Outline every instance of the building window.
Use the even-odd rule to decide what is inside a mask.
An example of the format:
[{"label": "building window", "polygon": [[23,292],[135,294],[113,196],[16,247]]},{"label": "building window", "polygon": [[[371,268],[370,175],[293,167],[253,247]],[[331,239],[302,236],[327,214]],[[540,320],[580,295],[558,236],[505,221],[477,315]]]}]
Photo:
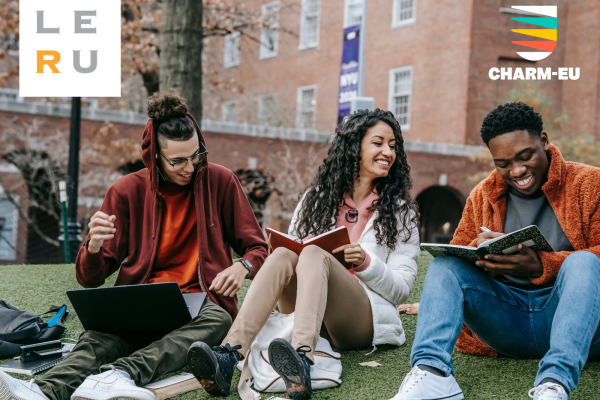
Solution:
[{"label": "building window", "polygon": [[298,88],[297,103],[297,128],[302,129],[314,129],[316,106],[316,85],[311,85]]},{"label": "building window", "polygon": [[319,27],[320,5],[320,0],[302,0],[302,7],[301,33],[300,38],[300,49],[313,48],[318,46],[319,38]]},{"label": "building window", "polygon": [[410,113],[411,103],[412,81],[412,66],[401,67],[390,71],[389,86],[389,101],[388,108],[393,113],[400,124],[402,130],[407,132],[410,128]]},{"label": "building window", "polygon": [[224,62],[224,67],[226,68],[240,65],[240,32],[237,31],[225,36]]},{"label": "building window", "polygon": [[[10,201],[6,195],[0,193],[0,261],[16,261],[17,234],[19,217],[17,207]],[[18,196],[13,196],[14,200],[18,202]]]},{"label": "building window", "polygon": [[279,5],[279,1],[274,2],[262,5],[262,15],[265,26],[261,32],[260,59],[265,59],[277,56],[278,50],[278,27]]},{"label": "building window", "polygon": [[393,14],[392,27],[399,27],[415,23],[416,3],[417,0],[394,0],[393,7]]},{"label": "building window", "polygon": [[258,125],[273,126],[274,124],[274,114],[275,102],[273,94],[270,94],[259,97],[258,108]]},{"label": "building window", "polygon": [[361,24],[361,22],[364,10],[364,0],[345,0],[344,21],[344,28]]},{"label": "building window", "polygon": [[231,101],[224,103],[222,106],[222,120],[226,122],[237,122],[237,106],[235,101]]}]

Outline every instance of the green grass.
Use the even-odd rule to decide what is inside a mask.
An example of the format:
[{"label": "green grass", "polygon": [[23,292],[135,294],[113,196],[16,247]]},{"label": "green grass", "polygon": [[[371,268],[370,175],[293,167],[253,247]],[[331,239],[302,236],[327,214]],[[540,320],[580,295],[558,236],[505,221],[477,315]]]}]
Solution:
[{"label": "green grass", "polygon": [[[410,369],[410,350],[414,338],[417,316],[401,316],[406,335],[407,341],[402,347],[380,346],[376,352],[367,356],[368,351],[344,351],[342,359],[343,371],[341,387],[335,389],[314,391],[313,399],[349,400],[356,399],[389,399],[396,393],[403,378]],[[66,290],[80,288],[75,278],[74,265],[20,265],[18,266],[0,266],[0,298],[22,309],[37,313],[45,312],[51,304],[61,305],[67,303],[72,314],[64,321],[67,328],[66,337],[76,339],[82,331],[81,325],[65,294]],[[519,400],[528,399],[527,392],[532,386],[536,375],[538,360],[518,360],[507,358],[491,358],[465,355],[455,351],[453,355],[455,364],[456,377],[467,399]],[[590,361],[586,366],[580,379],[579,388],[571,395],[570,400],[600,399],[600,361]],[[427,268],[431,259],[427,254],[423,254],[419,263],[419,276],[412,294],[407,302],[418,302]],[[178,400],[206,399],[210,397],[203,391],[199,390],[178,396]],[[383,366],[375,368],[358,366],[360,362],[376,360]],[[106,285],[113,285],[115,275],[107,280]],[[241,297],[245,295],[249,281],[240,293]],[[237,387],[238,372],[231,387]],[[238,398],[237,391],[228,398]],[[266,394],[263,398],[268,398],[271,394]],[[24,380],[29,377],[18,376]]]}]

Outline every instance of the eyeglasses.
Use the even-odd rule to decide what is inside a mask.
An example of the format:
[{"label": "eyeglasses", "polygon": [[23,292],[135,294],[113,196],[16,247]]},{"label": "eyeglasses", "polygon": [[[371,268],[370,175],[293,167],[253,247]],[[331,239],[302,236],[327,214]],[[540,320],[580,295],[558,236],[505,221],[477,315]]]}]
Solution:
[{"label": "eyeglasses", "polygon": [[[194,167],[195,167],[203,161],[208,152],[205,147],[203,143],[200,143],[204,151],[196,154],[188,158],[184,158],[173,162],[171,161],[159,150],[159,153],[171,167],[175,170],[180,170],[184,168],[187,164],[187,162],[191,162]],[[196,150],[200,152],[200,149]]]}]

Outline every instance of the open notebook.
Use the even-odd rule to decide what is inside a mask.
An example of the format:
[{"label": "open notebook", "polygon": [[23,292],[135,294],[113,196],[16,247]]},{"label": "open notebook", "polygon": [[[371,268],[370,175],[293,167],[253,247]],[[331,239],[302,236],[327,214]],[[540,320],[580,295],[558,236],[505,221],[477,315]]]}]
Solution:
[{"label": "open notebook", "polygon": [[315,245],[332,254],[345,268],[349,269],[354,268],[352,264],[345,261],[343,252],[333,254],[332,251],[339,247],[351,243],[346,226],[340,227],[304,241],[298,237],[277,231],[270,228],[266,228],[269,243],[273,250],[279,247],[283,247],[288,249],[299,255],[306,246]]},{"label": "open notebook", "polygon": [[486,254],[509,255],[514,254],[518,252],[517,245],[521,243],[525,246],[537,251],[553,252],[553,249],[541,232],[537,226],[531,225],[503,236],[482,242],[478,247],[445,244],[425,243],[421,243],[421,248],[427,251],[434,257],[444,256],[446,255],[459,257],[473,263],[483,258]]}]

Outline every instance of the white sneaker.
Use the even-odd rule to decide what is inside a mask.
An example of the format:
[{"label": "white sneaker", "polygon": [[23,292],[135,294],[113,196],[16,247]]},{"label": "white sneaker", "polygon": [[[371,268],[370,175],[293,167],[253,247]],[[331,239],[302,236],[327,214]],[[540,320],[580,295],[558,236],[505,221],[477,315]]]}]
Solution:
[{"label": "white sneaker", "polygon": [[0,400],[49,400],[47,396],[39,389],[38,385],[34,383],[34,378],[29,381],[24,381],[16,379],[4,372],[0,371]]},{"label": "white sneaker", "polygon": [[438,376],[427,371],[422,370],[415,366],[404,379],[401,385],[398,394],[390,400],[463,400],[464,396],[453,375],[446,377]]},{"label": "white sneaker", "polygon": [[562,385],[555,383],[549,382],[538,386],[532,389],[528,393],[529,397],[535,400],[568,400],[568,395]]},{"label": "white sneaker", "polygon": [[153,392],[143,388],[137,387],[127,372],[115,369],[111,364],[111,370],[97,375],[88,376],[72,395],[70,400],[108,400],[112,399],[127,400],[155,400],[155,396]]}]

